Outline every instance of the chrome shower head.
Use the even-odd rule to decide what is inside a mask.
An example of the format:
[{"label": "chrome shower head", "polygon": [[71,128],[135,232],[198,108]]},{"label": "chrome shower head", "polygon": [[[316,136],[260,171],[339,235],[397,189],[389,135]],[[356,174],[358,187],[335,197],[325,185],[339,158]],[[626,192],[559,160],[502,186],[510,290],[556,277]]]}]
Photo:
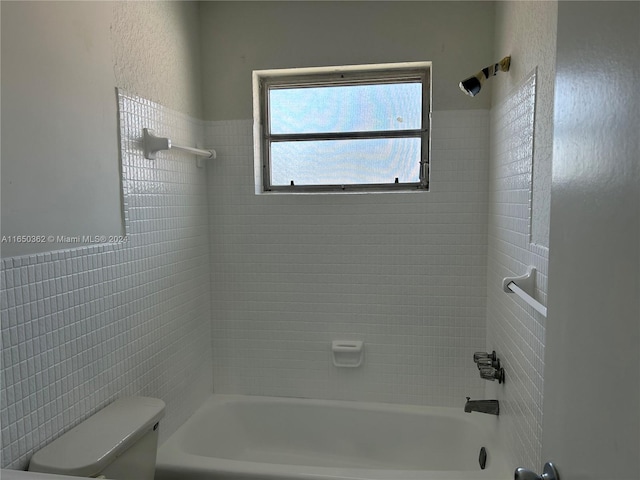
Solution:
[{"label": "chrome shower head", "polygon": [[472,97],[476,96],[480,91],[485,80],[492,76],[496,75],[499,70],[505,72],[509,70],[510,66],[510,56],[505,57],[497,63],[486,67],[476,74],[460,82],[459,85],[460,89],[466,94]]}]

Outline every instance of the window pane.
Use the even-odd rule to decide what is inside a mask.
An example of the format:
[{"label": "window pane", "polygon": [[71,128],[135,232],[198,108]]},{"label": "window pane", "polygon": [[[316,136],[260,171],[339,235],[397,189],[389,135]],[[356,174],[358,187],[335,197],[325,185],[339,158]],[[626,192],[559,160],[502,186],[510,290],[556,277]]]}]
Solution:
[{"label": "window pane", "polygon": [[393,138],[391,139],[366,139],[282,142],[271,143],[271,184],[275,186],[290,185],[292,180],[297,185],[340,185],[394,183],[396,176],[400,183],[419,183],[421,147],[421,138]]},{"label": "window pane", "polygon": [[270,113],[270,133],[275,134],[326,133],[422,129],[422,83],[413,83],[339,86],[273,89],[269,91]]}]

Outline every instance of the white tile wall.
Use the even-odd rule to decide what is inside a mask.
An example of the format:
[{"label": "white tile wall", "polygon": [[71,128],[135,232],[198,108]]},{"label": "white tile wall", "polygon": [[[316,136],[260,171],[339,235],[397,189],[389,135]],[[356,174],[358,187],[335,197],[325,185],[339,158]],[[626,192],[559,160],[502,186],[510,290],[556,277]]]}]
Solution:
[{"label": "white tile wall", "polygon": [[[546,305],[548,253],[546,248],[530,243],[531,219],[532,163],[534,147],[534,120],[536,101],[536,72],[534,71],[500,103],[491,110],[491,151],[489,218],[487,294],[487,350],[496,350],[506,371],[505,385],[487,384],[486,395],[501,401],[501,429],[515,463],[537,471],[541,466],[542,414],[545,319],[517,297],[502,292],[502,281],[504,277],[524,274],[528,265],[537,267],[536,298]],[[545,148],[550,152],[548,146],[535,144],[536,148]]]},{"label": "white tile wall", "polygon": [[[252,125],[250,120],[208,122],[206,128],[207,141],[219,154],[209,172],[214,372],[214,387],[217,392],[462,406],[466,395],[477,397],[485,391],[472,360],[472,353],[485,347],[488,151],[489,111],[441,111],[433,114],[431,191],[426,193],[403,193],[332,195],[254,195]],[[337,369],[331,362],[330,344],[333,339],[357,339],[365,341],[365,365],[356,369]]]},{"label": "white tile wall", "polygon": [[[207,181],[191,157],[172,152],[160,154],[156,162],[143,159],[138,140],[143,126],[183,144],[199,144],[200,123],[142,99],[120,94],[123,180],[129,243],[120,245],[103,245],[5,260],[2,275],[3,386],[0,412],[3,438],[2,467],[23,468],[32,452],[119,395],[149,394],[167,400],[168,413],[162,428],[163,436],[173,431],[211,391],[211,370],[217,392],[462,406],[465,396],[482,397],[485,386],[471,360],[471,353],[485,348],[486,316],[487,242],[489,113],[485,111],[433,112],[431,191],[427,193],[346,195],[254,195],[252,121],[207,122],[204,143],[217,149],[218,159],[207,166]],[[365,364],[359,369],[337,369],[331,364],[330,341],[343,338],[365,340]]]},{"label": "white tile wall", "polygon": [[2,265],[2,307],[0,311],[2,344],[2,384],[0,402],[0,420],[2,439],[2,468],[25,469],[32,453],[116,398],[128,395],[143,395],[161,398],[167,403],[166,417],[161,424],[161,440],[176,429],[212,391],[208,217],[205,171],[196,168],[194,158],[180,153],[160,153],[156,161],[144,160],[139,141],[142,127],[154,128],[157,134],[170,136],[176,143],[195,144],[202,136],[202,123],[149,101],[119,92],[123,182],[128,243],[104,244],[36,255],[3,259]]}]

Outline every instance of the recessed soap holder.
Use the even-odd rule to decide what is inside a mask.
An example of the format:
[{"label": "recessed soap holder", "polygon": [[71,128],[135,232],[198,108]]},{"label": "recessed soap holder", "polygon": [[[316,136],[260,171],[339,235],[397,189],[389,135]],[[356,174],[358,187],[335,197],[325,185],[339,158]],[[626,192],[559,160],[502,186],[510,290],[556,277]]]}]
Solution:
[{"label": "recessed soap holder", "polygon": [[362,364],[364,345],[363,341],[343,340],[337,340],[332,342],[332,348],[333,362],[334,366],[352,368],[358,367]]}]

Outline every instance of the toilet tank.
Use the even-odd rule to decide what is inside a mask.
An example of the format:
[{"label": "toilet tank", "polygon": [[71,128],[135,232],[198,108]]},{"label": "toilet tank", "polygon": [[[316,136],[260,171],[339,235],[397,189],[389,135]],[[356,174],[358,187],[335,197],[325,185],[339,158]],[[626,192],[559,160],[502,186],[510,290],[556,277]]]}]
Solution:
[{"label": "toilet tank", "polygon": [[84,477],[102,477],[117,480],[153,480],[154,476],[158,437],[158,423],[164,413],[165,404],[162,400],[145,397],[126,397],[115,401],[61,436],[34,454],[30,460],[29,471]]}]

